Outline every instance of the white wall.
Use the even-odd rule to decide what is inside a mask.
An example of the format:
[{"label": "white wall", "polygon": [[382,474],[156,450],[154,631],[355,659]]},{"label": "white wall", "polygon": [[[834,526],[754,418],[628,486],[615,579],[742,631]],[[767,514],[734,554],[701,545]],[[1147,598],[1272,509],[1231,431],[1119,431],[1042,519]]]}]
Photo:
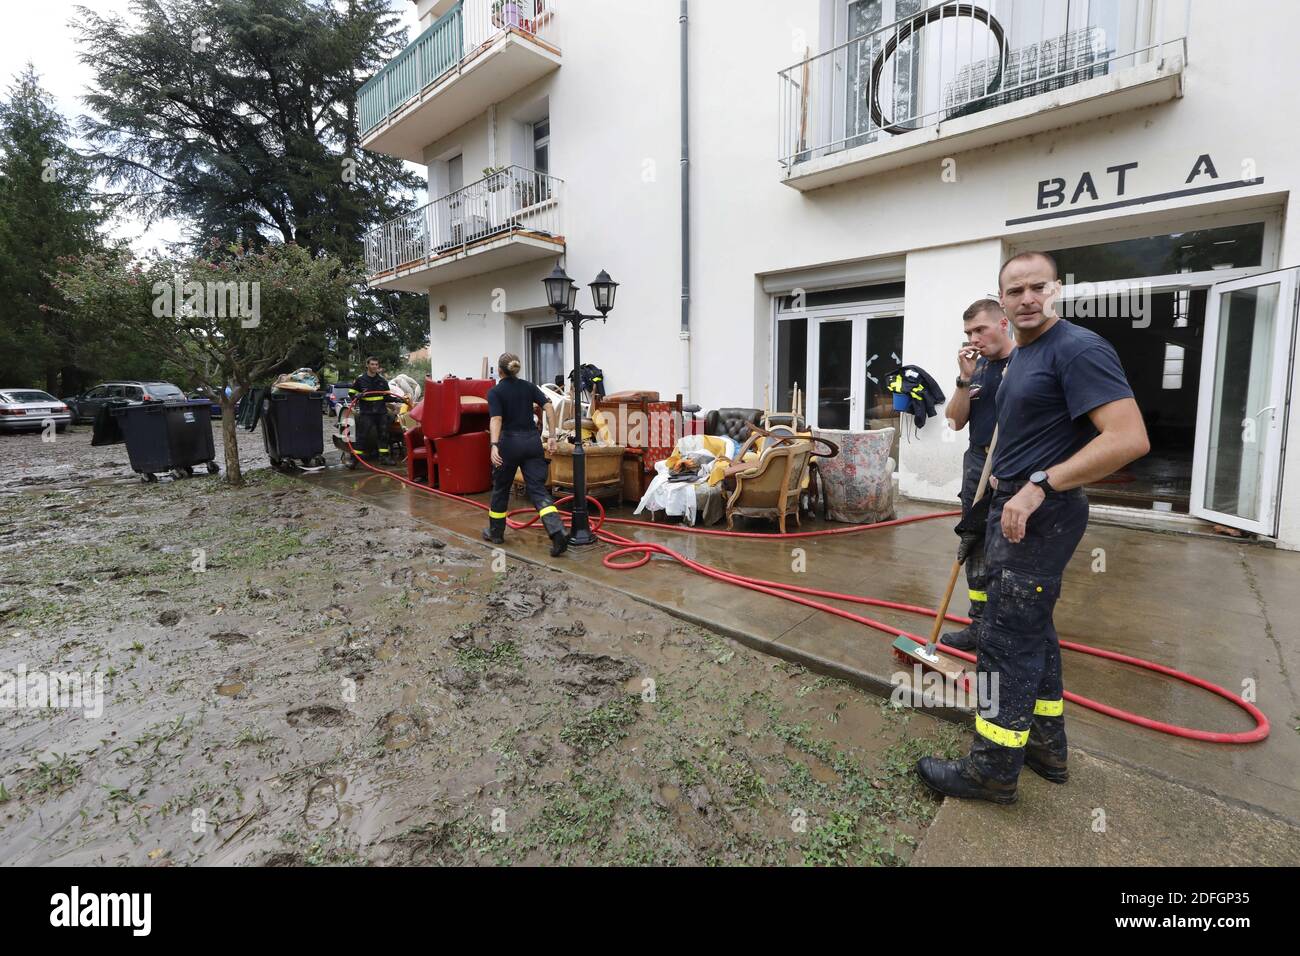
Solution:
[{"label": "white wall", "polygon": [[[758,0],[742,6],[698,0],[691,4],[692,215],[693,267],[691,399],[704,406],[759,404],[770,365],[770,305],[758,278],[771,272],[907,253],[905,361],[925,366],[942,383],[952,382],[962,307],[994,287],[1004,242],[1068,243],[1071,234],[1139,222],[1151,224],[1241,206],[1285,208],[1298,177],[1300,85],[1295,82],[1293,38],[1300,30],[1300,7],[1283,0],[1253,0],[1248,25],[1239,8],[1192,0],[1184,97],[1174,101],[955,155],[956,182],[944,182],[940,163],[927,163],[801,194],[780,182],[777,155],[777,72],[801,59],[804,46],[819,48],[822,0]],[[584,358],[603,366],[612,388],[647,387],[672,395],[680,389],[678,202],[678,0],[648,0],[633,7],[600,0],[563,0],[563,66],[498,108],[499,123],[542,96],[550,98],[552,173],[566,181],[563,208],[568,273],[583,286],[603,267],[623,285],[610,324],[584,329]],[[432,321],[434,369],[461,367],[504,348],[509,323],[492,309],[492,289],[504,288],[509,313],[539,306],[549,262],[434,289],[429,306],[448,305],[448,322]],[[1245,167],[1264,180],[1253,186],[1041,223],[1007,226],[1007,220],[1036,214],[1039,180],[1093,173],[1104,204],[1117,198],[1107,167],[1134,161],[1124,199],[1182,189],[1198,155],[1210,153],[1223,181],[1239,179]],[[941,420],[900,451],[903,491],[925,497],[955,498],[961,443],[941,444]],[[1300,548],[1300,441],[1291,441],[1284,499],[1296,502],[1283,516],[1283,543]],[[442,154],[453,139],[465,148],[467,183],[487,164],[485,120],[480,118],[429,150]],[[1300,265],[1300,237],[1284,227],[1279,263]],[[1165,36],[1182,34],[1183,3],[1167,2]],[[1300,436],[1300,415],[1292,405],[1290,434]]]}]

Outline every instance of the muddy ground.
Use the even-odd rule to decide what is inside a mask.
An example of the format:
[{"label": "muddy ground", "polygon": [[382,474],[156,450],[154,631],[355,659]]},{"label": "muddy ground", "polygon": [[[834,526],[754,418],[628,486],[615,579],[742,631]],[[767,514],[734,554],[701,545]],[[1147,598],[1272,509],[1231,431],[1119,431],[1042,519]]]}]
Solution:
[{"label": "muddy ground", "polygon": [[102,673],[103,713],[20,707],[0,710],[0,864],[313,865],[488,864],[906,864],[939,804],[910,775],[917,756],[959,750],[956,728],[746,648],[613,592],[570,584],[561,574],[518,563],[494,570],[489,550],[267,471],[259,434],[240,435],[250,483],[238,491],[208,476],[146,486],[130,475],[123,446],[93,449],[85,426],[44,445],[38,435],[0,437],[0,671]]}]

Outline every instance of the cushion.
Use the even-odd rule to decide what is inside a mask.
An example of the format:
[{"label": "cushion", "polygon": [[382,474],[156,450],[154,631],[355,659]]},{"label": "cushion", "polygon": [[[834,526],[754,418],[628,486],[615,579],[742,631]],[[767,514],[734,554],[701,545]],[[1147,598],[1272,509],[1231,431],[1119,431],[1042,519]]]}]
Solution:
[{"label": "cushion", "polygon": [[760,423],[763,414],[760,409],[731,407],[733,408],[721,408],[709,412],[705,424],[705,433],[709,435],[724,436],[742,443],[750,433],[747,425]]}]

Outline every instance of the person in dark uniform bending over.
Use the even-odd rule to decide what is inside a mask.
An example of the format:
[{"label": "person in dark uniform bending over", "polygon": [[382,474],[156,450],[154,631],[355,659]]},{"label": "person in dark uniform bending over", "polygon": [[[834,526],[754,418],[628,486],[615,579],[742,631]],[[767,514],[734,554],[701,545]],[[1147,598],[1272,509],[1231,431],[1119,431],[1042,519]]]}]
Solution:
[{"label": "person in dark uniform bending over", "polygon": [[996,396],[998,439],[991,466],[995,489],[986,530],[987,602],[977,653],[977,680],[989,699],[980,701],[971,752],[959,760],[925,757],[917,763],[918,776],[942,795],[1014,803],[1019,773],[1025,765],[1049,781],[1064,784],[1068,778],[1060,649],[1052,618],[1065,568],[1087,527],[1088,503],[1083,488],[1148,453],[1150,447],[1143,419],[1114,348],[1099,335],[1057,317],[1052,304],[1060,289],[1055,262],[1046,254],[1029,251],[1007,260],[999,275],[1001,305],[1015,327],[1016,346]]},{"label": "person in dark uniform bending over", "polygon": [[353,419],[356,429],[355,446],[360,457],[368,457],[374,461],[377,451],[379,464],[391,464],[389,440],[389,423],[386,403],[389,399],[390,386],[388,380],[382,376],[379,360],[372,356],[366,359],[366,373],[358,377],[349,388],[349,395],[356,400],[353,410]]},{"label": "person in dark uniform bending over", "polygon": [[954,393],[947,403],[945,413],[954,431],[969,426],[969,446],[964,455],[961,492],[962,516],[956,530],[961,538],[957,558],[963,562],[968,586],[971,624],[960,631],[943,634],[941,643],[966,651],[975,650],[987,599],[984,553],[987,506],[990,489],[979,503],[974,498],[985,464],[996,421],[996,397],[1003,373],[1014,348],[1014,341],[1009,333],[1009,323],[1000,303],[992,298],[981,298],[966,309],[962,316],[967,342],[958,352],[959,372]]},{"label": "person in dark uniform bending over", "polygon": [[522,471],[526,489],[552,541],[551,556],[558,556],[568,548],[568,537],[561,517],[544,484],[549,468],[534,415],[534,405],[545,408],[549,424],[549,451],[554,454],[558,429],[558,415],[548,396],[533,383],[517,378],[521,365],[519,357],[505,352],[498,359],[499,382],[488,391],[493,482],[488,525],[481,536],[490,543],[503,544],[511,485],[517,470]]}]

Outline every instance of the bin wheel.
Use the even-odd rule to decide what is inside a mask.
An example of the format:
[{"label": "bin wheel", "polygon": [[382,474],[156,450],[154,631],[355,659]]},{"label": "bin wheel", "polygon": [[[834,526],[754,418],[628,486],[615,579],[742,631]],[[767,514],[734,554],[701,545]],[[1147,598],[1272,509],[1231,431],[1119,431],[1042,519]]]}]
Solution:
[{"label": "bin wheel", "polygon": [[141,476],[143,482],[148,483],[154,483],[158,480],[156,475],[145,471]]},{"label": "bin wheel", "polygon": [[187,468],[173,468],[170,472],[171,477],[175,480],[182,480],[190,477],[191,473],[191,470]]},{"label": "bin wheel", "polygon": [[216,461],[209,461],[206,466],[208,474],[215,475],[220,473],[220,467]]},{"label": "bin wheel", "polygon": [[270,464],[273,469],[277,470],[281,470],[281,460],[276,457],[270,457]]},{"label": "bin wheel", "polygon": [[311,459],[310,463],[312,467],[323,467],[327,464],[324,456],[317,456]]}]

